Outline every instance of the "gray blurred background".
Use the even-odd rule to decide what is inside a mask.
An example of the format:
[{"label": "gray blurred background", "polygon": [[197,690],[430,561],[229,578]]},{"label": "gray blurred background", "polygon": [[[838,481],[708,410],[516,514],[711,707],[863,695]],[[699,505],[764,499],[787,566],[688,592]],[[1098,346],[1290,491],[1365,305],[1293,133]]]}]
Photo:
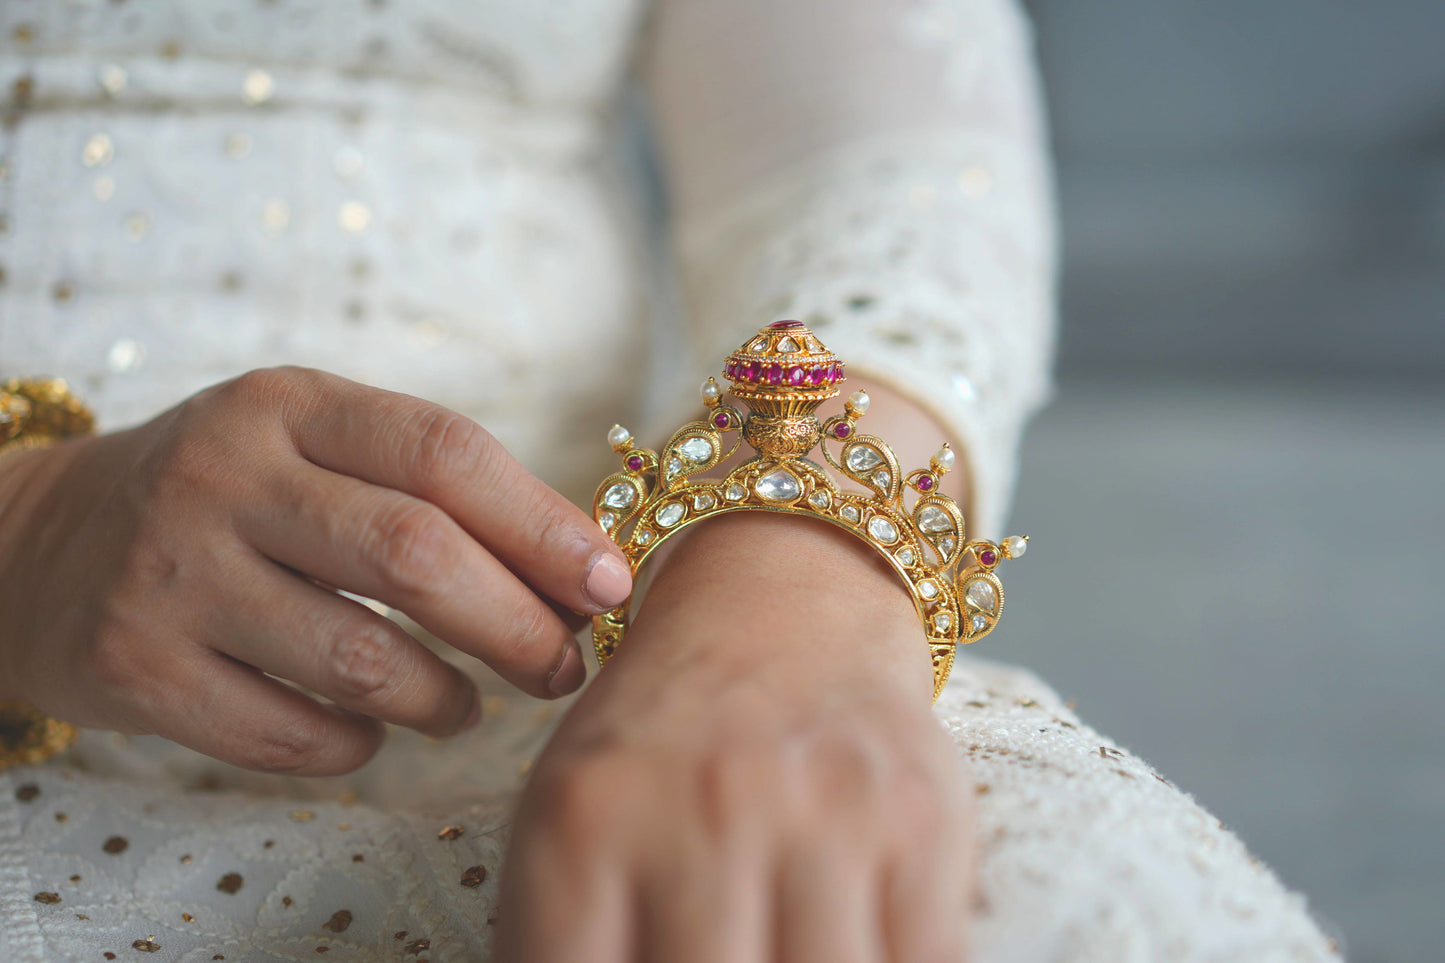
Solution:
[{"label": "gray blurred background", "polygon": [[1445,959],[1445,752],[1439,709],[1445,678],[1445,84],[1445,4],[1437,0],[1261,0],[1245,5],[1129,0],[1105,4],[1034,0],[1033,11],[1052,111],[1065,238],[1060,392],[1030,433],[1013,527],[1032,534],[1035,551],[1010,574],[1011,617],[992,654],[1033,665],[1094,724],[1142,754],[1240,833],[1311,905],[1357,963]]}]

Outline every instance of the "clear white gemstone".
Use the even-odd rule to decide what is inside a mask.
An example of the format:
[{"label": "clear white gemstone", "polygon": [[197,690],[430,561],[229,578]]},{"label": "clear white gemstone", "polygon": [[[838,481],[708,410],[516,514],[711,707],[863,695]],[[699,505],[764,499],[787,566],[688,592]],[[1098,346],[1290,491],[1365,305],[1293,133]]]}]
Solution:
[{"label": "clear white gemstone", "polygon": [[785,337],[778,342],[777,350],[782,353],[796,353],[799,349],[799,345],[790,337]]},{"label": "clear white gemstone", "polygon": [[701,388],[702,397],[706,401],[713,401],[719,399],[722,393],[722,389],[715,379],[709,378],[703,384]]},{"label": "clear white gemstone", "polygon": [[874,484],[880,488],[887,488],[891,481],[891,476],[889,472],[881,470],[874,474],[873,479]]},{"label": "clear white gemstone", "polygon": [[785,469],[779,468],[759,478],[755,485],[755,489],[762,498],[772,501],[791,501],[801,495],[802,487],[797,477]]},{"label": "clear white gemstone", "polygon": [[694,510],[703,511],[714,506],[715,502],[713,495],[706,493],[701,493],[694,496],[693,503]]},{"label": "clear white gemstone", "polygon": [[953,522],[950,516],[942,509],[934,505],[927,505],[919,512],[918,519],[920,528],[925,532],[936,533],[950,531],[953,527]]},{"label": "clear white gemstone", "polygon": [[608,432],[607,436],[607,440],[610,446],[617,448],[625,447],[631,444],[633,437],[629,430],[619,424],[615,424]]},{"label": "clear white gemstone", "polygon": [[728,486],[725,492],[725,497],[729,500],[737,501],[743,499],[746,495],[746,491],[741,485],[733,484]]},{"label": "clear white gemstone", "polygon": [[602,512],[599,516],[598,520],[600,525],[604,531],[609,531],[614,525],[616,520],[615,515],[611,512]]},{"label": "clear white gemstone", "polygon": [[859,520],[859,511],[855,506],[847,505],[841,509],[841,516],[846,520],[852,523],[857,523]]},{"label": "clear white gemstone", "polygon": [[646,545],[651,543],[655,536],[653,531],[644,528],[637,531],[634,537],[639,544]]},{"label": "clear white gemstone", "polygon": [[602,501],[607,507],[615,509],[624,509],[632,505],[636,498],[636,489],[630,484],[623,482],[617,482],[604,493]]},{"label": "clear white gemstone", "polygon": [[768,347],[768,341],[766,337],[756,339],[750,346],[753,351],[760,352],[766,351]]},{"label": "clear white gemstone", "polygon": [[988,626],[988,619],[984,616],[980,614],[975,614],[972,618],[971,622],[972,628],[975,633],[985,630]]},{"label": "clear white gemstone", "polygon": [[985,611],[991,612],[997,607],[997,596],[992,584],[982,579],[969,583],[966,594],[969,601]]},{"label": "clear white gemstone", "polygon": [[930,600],[938,596],[939,589],[938,584],[932,580],[924,580],[919,583],[918,588],[919,594],[924,598]]},{"label": "clear white gemstone", "polygon": [[933,621],[936,628],[940,631],[947,631],[951,626],[952,622],[950,613],[944,612],[934,616]]},{"label": "clear white gemstone", "polygon": [[681,443],[677,450],[686,459],[696,464],[701,464],[706,462],[712,457],[714,449],[712,444],[708,439],[698,436],[694,436]]},{"label": "clear white gemstone", "polygon": [[881,454],[871,446],[862,444],[856,444],[849,447],[845,453],[845,463],[850,470],[860,474],[874,468],[883,462]]},{"label": "clear white gemstone", "polygon": [[825,491],[815,491],[810,497],[810,501],[816,508],[825,509],[829,507],[831,499],[829,493]]},{"label": "clear white gemstone", "polygon": [[943,446],[935,452],[931,460],[944,470],[950,470],[955,466],[956,458],[955,453],[947,446]]},{"label": "clear white gemstone", "polygon": [[672,476],[678,474],[682,469],[682,463],[680,459],[676,457],[670,457],[667,463],[667,475]]},{"label": "clear white gemstone", "polygon": [[677,502],[670,502],[658,510],[656,517],[657,523],[664,528],[669,528],[677,524],[684,517],[686,510],[682,504]]},{"label": "clear white gemstone", "polygon": [[916,559],[914,552],[910,547],[905,546],[897,552],[895,556],[900,563],[906,566],[912,566]]},{"label": "clear white gemstone", "polygon": [[944,536],[938,539],[937,546],[941,554],[946,557],[952,554],[955,544],[955,539],[951,536]]},{"label": "clear white gemstone", "polygon": [[1017,558],[1023,556],[1027,549],[1027,542],[1024,538],[1017,536],[1010,536],[1004,540],[1003,547],[1009,558]]},{"label": "clear white gemstone", "polygon": [[860,414],[868,412],[871,401],[866,391],[859,390],[852,393],[848,399],[848,404]]},{"label": "clear white gemstone", "polygon": [[868,522],[868,532],[875,539],[886,544],[896,541],[898,537],[898,532],[894,525],[884,516],[875,516]]}]

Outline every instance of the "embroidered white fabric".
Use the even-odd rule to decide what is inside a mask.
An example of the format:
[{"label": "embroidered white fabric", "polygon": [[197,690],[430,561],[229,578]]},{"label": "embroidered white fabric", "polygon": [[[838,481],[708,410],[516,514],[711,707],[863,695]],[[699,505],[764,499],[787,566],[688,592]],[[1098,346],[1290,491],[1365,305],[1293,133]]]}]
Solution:
[{"label": "embroidered white fabric", "polygon": [[[615,418],[675,423],[692,408],[696,381],[750,328],[788,314],[806,319],[863,374],[918,397],[954,433],[971,465],[973,533],[999,534],[1023,420],[1045,395],[1051,338],[1052,233],[1044,147],[1025,24],[1006,0],[664,0],[644,31],[641,1],[290,0],[284,4],[203,0],[0,5],[0,82],[7,94],[0,141],[0,374],[67,375],[113,427],[138,421],[212,382],[260,365],[300,362],[435,399],[479,418],[546,479],[583,498],[610,458],[601,436]],[[484,960],[487,955],[513,794],[564,705],[534,703],[472,664],[486,695],[481,727],[446,743],[397,729],[375,761],[348,779],[302,780],[241,772],[159,740],[89,732],[64,760],[0,772],[0,959],[18,963],[146,956],[158,960]],[[1308,960],[1331,953],[1302,904],[1191,799],[1082,723],[1026,671],[963,658],[936,709],[978,778],[983,890],[976,960]],[[636,45],[670,184],[681,306],[676,322],[649,292],[667,272],[649,256],[636,184],[613,162],[618,98]],[[647,391],[616,376],[636,354],[653,358],[662,383]]]}]

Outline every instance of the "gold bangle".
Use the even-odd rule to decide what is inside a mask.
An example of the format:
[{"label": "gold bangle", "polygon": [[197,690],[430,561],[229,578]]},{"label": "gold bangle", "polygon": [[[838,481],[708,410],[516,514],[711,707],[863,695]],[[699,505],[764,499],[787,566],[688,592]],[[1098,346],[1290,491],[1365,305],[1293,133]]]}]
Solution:
[{"label": "gold bangle", "polygon": [[[731,396],[747,405],[748,415],[725,401],[723,388],[712,376],[701,386],[707,419],[688,423],[675,431],[661,453],[635,445],[630,431],[615,424],[607,440],[622,457],[622,469],[604,478],[593,500],[594,519],[622,547],[635,579],[649,556],[672,535],[706,518],[741,510],[760,510],[820,518],[856,535],[877,550],[903,579],[922,622],[932,658],[935,701],[947,681],[957,646],[980,640],[995,627],[1005,605],[1002,585],[994,571],[1002,560],[1023,555],[1029,540],[1015,535],[998,542],[966,540],[964,519],[954,500],[937,491],[941,477],[954,466],[955,455],[945,443],[925,467],[904,473],[893,450],[880,438],[857,433],[856,425],[870,407],[866,391],[855,391],[845,403],[845,414],[820,422],[814,412],[821,403],[839,395],[845,367],[801,321],[780,321],[765,327],[729,356],[723,374],[732,383]],[[593,618],[593,639],[599,663],[605,664],[621,643],[627,626],[629,602]],[[717,480],[698,476],[734,455],[744,441],[757,453]],[[866,493],[840,488],[821,464],[807,457],[817,447],[834,470],[866,489]],[[903,504],[906,490],[914,493],[911,506]]]},{"label": "gold bangle", "polygon": [[[46,447],[69,437],[92,433],[95,426],[93,414],[69,389],[62,379],[13,379],[0,384],[0,456],[13,451]],[[11,766],[43,761],[67,749],[77,739],[78,731],[73,725],[51,718],[24,704],[0,702],[0,771]]]},{"label": "gold bangle", "polygon": [[44,447],[70,437],[93,433],[95,426],[94,414],[70,391],[64,379],[13,379],[0,384],[0,453],[13,450]]},{"label": "gold bangle", "polygon": [[23,704],[0,702],[0,771],[12,766],[42,762],[68,749],[77,740],[78,732],[75,726],[49,717]]}]

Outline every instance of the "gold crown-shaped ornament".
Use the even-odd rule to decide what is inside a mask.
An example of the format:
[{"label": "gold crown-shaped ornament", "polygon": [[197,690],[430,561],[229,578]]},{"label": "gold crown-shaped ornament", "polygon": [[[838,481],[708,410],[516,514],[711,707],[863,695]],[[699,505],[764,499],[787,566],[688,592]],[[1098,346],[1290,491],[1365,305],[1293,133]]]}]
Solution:
[{"label": "gold crown-shaped ornament", "polygon": [[[747,415],[725,400],[722,387],[712,376],[701,386],[708,417],[677,428],[661,452],[635,446],[631,432],[617,424],[608,433],[608,442],[622,457],[622,469],[604,478],[594,498],[594,518],[624,551],[635,577],[648,558],[669,536],[707,518],[740,510],[761,510],[820,518],[852,533],[874,547],[905,581],[923,625],[933,661],[935,701],[946,683],[957,645],[975,642],[992,631],[1003,611],[1004,591],[994,570],[1003,559],[1023,555],[1028,539],[1012,535],[1001,543],[966,540],[964,518],[954,500],[938,491],[940,478],[954,466],[955,455],[945,443],[932,457],[928,466],[905,473],[891,448],[879,437],[858,433],[857,424],[870,407],[867,392],[856,391],[846,400],[844,414],[821,422],[814,412],[822,403],[839,395],[846,367],[803,323],[781,320],[763,328],[729,356],[723,374],[732,383],[731,396],[747,406]],[[630,601],[593,619],[594,646],[603,665],[622,643]],[[719,478],[700,477],[736,453],[744,441],[757,453]],[[864,490],[844,489],[811,454],[816,447],[831,468]]]}]

